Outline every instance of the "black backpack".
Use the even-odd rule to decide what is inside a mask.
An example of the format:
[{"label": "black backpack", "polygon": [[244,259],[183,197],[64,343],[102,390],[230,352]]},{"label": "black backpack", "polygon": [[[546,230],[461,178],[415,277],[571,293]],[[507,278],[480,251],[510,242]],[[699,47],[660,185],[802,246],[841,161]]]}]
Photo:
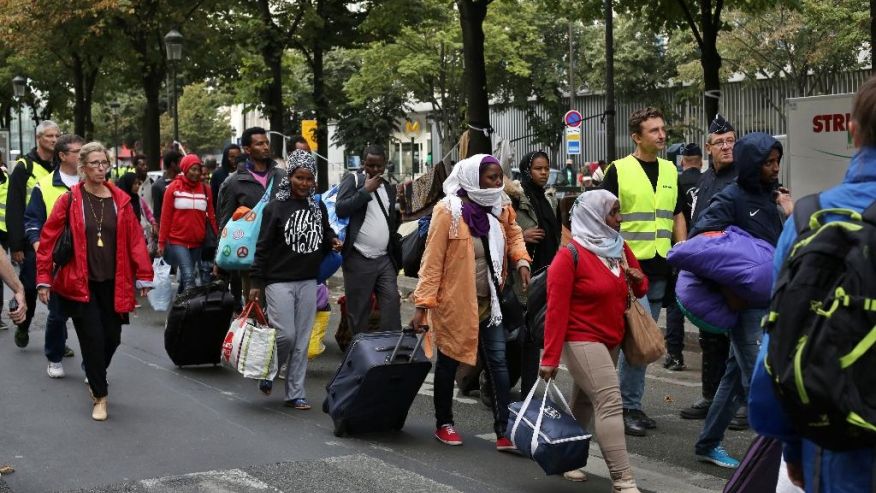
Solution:
[{"label": "black backpack", "polygon": [[[547,305],[547,271],[550,266],[548,265],[539,269],[531,276],[527,291],[527,301],[525,318],[526,320],[526,336],[528,341],[540,347],[544,346],[544,327]],[[577,269],[578,261],[578,252],[574,245],[570,243],[566,245],[572,256],[574,268]]]},{"label": "black backpack", "polygon": [[[780,272],[764,327],[770,335],[765,367],[786,413],[800,435],[827,449],[846,450],[876,446],[876,255],[876,203],[862,213],[846,209],[821,209],[818,195],[811,195],[798,201],[794,214],[798,236]],[[824,218],[829,215],[842,217],[828,224]]]}]

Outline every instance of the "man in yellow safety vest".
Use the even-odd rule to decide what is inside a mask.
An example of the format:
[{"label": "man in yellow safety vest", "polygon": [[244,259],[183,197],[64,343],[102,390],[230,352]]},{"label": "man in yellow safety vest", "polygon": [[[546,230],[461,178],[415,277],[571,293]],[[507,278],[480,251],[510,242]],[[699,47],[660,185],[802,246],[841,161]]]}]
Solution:
[{"label": "man in yellow safety vest", "polygon": [[[657,156],[666,146],[665,121],[662,112],[655,108],[649,107],[634,112],[629,118],[628,129],[636,147],[633,153],[610,164],[606,171],[602,187],[619,197],[622,218],[621,233],[640,263],[649,280],[648,304],[655,321],[659,316],[671,270],[666,258],[673,242],[684,241],[687,234],[683,211],[683,197],[679,192],[677,167],[672,163]],[[619,372],[625,433],[632,436],[646,436],[647,430],[656,428],[656,422],[645,414],[641,405],[644,389],[646,368],[630,366],[622,354],[619,361]]]}]

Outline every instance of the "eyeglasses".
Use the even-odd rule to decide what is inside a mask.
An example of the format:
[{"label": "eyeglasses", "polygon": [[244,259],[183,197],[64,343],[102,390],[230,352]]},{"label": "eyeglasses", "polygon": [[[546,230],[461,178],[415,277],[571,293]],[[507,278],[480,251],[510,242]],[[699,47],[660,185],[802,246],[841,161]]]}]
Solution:
[{"label": "eyeglasses", "polygon": [[732,138],[729,138],[725,140],[717,140],[711,143],[711,145],[721,148],[725,147],[730,147],[730,148],[734,147],[736,141]]},{"label": "eyeglasses", "polygon": [[94,161],[90,161],[86,162],[87,165],[92,168],[98,168],[102,167],[105,168],[109,168],[111,163],[107,160],[96,160]]}]

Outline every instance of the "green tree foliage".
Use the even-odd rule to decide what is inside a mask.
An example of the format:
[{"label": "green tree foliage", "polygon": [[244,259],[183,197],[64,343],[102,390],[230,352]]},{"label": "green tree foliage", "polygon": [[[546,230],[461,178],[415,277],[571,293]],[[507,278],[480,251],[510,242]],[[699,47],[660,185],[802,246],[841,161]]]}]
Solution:
[{"label": "green tree foliage", "polygon": [[[178,106],[180,139],[186,151],[200,154],[221,152],[224,145],[231,138],[231,129],[227,109],[222,109],[223,102],[228,99],[203,83],[196,83],[185,87],[179,99]],[[172,120],[166,112],[161,118],[161,134],[163,140],[170,140],[172,131]]]}]

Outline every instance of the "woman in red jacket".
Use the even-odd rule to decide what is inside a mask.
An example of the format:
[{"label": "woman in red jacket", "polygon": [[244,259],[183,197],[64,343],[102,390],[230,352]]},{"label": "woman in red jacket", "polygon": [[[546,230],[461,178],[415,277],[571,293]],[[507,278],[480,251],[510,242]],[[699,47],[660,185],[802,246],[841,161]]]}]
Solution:
[{"label": "woman in red jacket", "polygon": [[[628,287],[630,281],[636,298],[647,294],[648,283],[635,257],[619,233],[621,220],[618,198],[606,190],[593,190],[581,194],[572,207],[571,220],[572,245],[577,250],[577,266],[569,249],[561,248],[548,269],[547,304],[545,327],[545,345],[539,375],[547,380],[556,376],[561,354],[574,381],[572,411],[582,426],[588,427],[592,418],[602,453],[610,472],[615,492],[638,493],[626,448],[619,383],[615,366],[625,330],[624,313],[629,302]],[[567,479],[578,480],[587,479],[582,470],[566,472]],[[626,258],[628,268],[624,269],[621,258]]]},{"label": "woman in red jacket", "polygon": [[[135,307],[134,289],[139,288],[142,297],[151,286],[153,273],[140,225],[132,208],[129,195],[105,179],[111,165],[107,153],[101,143],[93,142],[82,146],[78,169],[82,181],[61,197],[42,229],[37,254],[37,282],[39,299],[47,304],[50,294],[59,296],[64,313],[73,319],[79,341],[93,402],[92,419],[100,421],[107,420],[107,368],[120,341],[121,325],[128,322],[128,315]],[[72,233],[73,256],[62,266],[53,264],[53,250],[67,225]]]},{"label": "woman in red jacket", "polygon": [[180,162],[181,172],[168,187],[163,197],[159,236],[159,256],[166,256],[167,262],[178,268],[180,279],[178,293],[194,285],[196,273],[195,268],[197,263],[201,261],[201,253],[205,238],[208,224],[214,234],[218,233],[210,189],[201,180],[202,162],[196,154],[188,154]]}]

